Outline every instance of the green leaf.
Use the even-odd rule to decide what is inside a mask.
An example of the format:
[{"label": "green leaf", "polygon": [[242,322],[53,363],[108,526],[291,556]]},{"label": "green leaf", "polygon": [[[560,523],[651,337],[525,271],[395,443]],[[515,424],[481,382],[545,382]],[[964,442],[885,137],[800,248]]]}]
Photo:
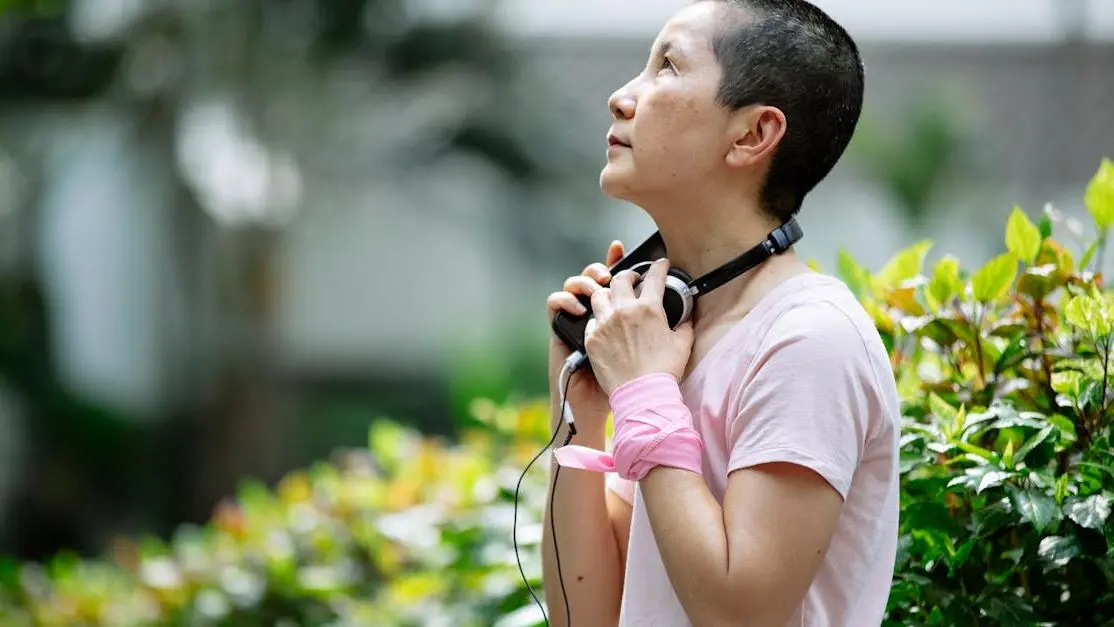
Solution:
[{"label": "green leaf", "polygon": [[934,244],[931,240],[922,240],[895,254],[883,267],[877,277],[883,288],[893,288],[921,273],[925,257]]},{"label": "green leaf", "polygon": [[1043,240],[1044,239],[1051,237],[1053,233],[1053,226],[1051,218],[1046,214],[1042,215],[1042,216],[1038,226]]},{"label": "green leaf", "polygon": [[960,269],[959,262],[956,258],[949,255],[940,259],[935,266],[932,278],[928,285],[926,294],[930,305],[934,310],[939,308],[956,295],[959,290],[959,273]]},{"label": "green leaf", "polygon": [[942,420],[948,423],[954,423],[958,417],[959,411],[934,393],[929,393],[928,402],[929,409],[938,417]]},{"label": "green leaf", "polygon": [[1065,316],[1070,324],[1088,332],[1095,337],[1108,335],[1111,331],[1112,325],[1111,312],[1105,298],[1101,294],[1096,296],[1092,295],[1081,295],[1073,296],[1068,302],[1065,308]]},{"label": "green leaf", "polygon": [[1010,491],[1010,499],[1013,506],[1023,519],[1029,522],[1039,531],[1043,531],[1049,528],[1055,523],[1059,521],[1059,509],[1054,499],[1047,494],[1036,489],[1021,489],[1015,488]]},{"label": "green leaf", "polygon": [[1010,340],[1009,343],[998,357],[995,366],[995,372],[1000,373],[1016,365],[1027,356],[1029,344],[1027,338],[1023,335],[1019,334]]},{"label": "green leaf", "polygon": [[1042,539],[1038,547],[1038,557],[1057,568],[1063,567],[1072,559],[1080,555],[1082,550],[1077,540],[1073,537],[1051,536]]},{"label": "green leaf", "polygon": [[1039,252],[1042,238],[1039,230],[1020,207],[1015,205],[1008,219],[1005,238],[1005,242],[1008,251],[1014,254],[1018,259],[1027,264],[1033,264]]},{"label": "green leaf", "polygon": [[1085,499],[1073,501],[1064,507],[1069,518],[1081,526],[1090,529],[1101,529],[1111,512],[1111,501],[1105,494],[1093,494]]},{"label": "green leaf", "polygon": [[1048,425],[1031,438],[1023,445],[1019,448],[1014,456],[1015,463],[1018,464],[1022,463],[1027,455],[1034,449],[1045,441],[1053,432],[1057,430],[1057,427],[1053,425]]},{"label": "green leaf", "polygon": [[1003,467],[1011,470],[1014,466],[1014,445],[1013,440],[1008,440],[1001,457]]},{"label": "green leaf", "polygon": [[1097,172],[1087,186],[1084,197],[1085,204],[1100,231],[1104,231],[1114,224],[1114,162],[1104,157]]},{"label": "green leaf", "polygon": [[1079,398],[1080,388],[1084,379],[1080,372],[1070,371],[1053,372],[1050,384],[1053,390],[1059,394],[1063,394],[1073,399]]},{"label": "green leaf", "polygon": [[[1010,596],[996,597],[989,599],[982,608],[986,615],[995,621],[995,624],[1006,626],[1031,625],[1034,621],[1034,614],[1031,604],[1020,597],[1011,595]],[[953,622],[952,625],[959,624]]]},{"label": "green leaf", "polygon": [[1077,439],[1076,430],[1074,424],[1071,420],[1064,416],[1059,414],[1055,414],[1048,417],[1049,422],[1059,430],[1062,444],[1069,444]]},{"label": "green leaf", "polygon": [[1086,270],[1098,249],[1100,242],[1105,238],[1105,234],[1093,242],[1092,242],[1084,252],[1079,262],[1079,266],[1081,270]]},{"label": "green leaf", "polygon": [[871,278],[869,271],[855,260],[848,251],[842,249],[838,252],[836,274],[858,298],[862,298],[870,294]]},{"label": "green leaf", "polygon": [[1080,358],[1076,359],[1064,359],[1055,363],[1053,367],[1053,372],[1066,371],[1072,370],[1080,372],[1088,378],[1101,380],[1103,376],[1103,368],[1101,360],[1094,358]]},{"label": "green leaf", "polygon": [[1008,252],[994,258],[976,272],[972,278],[973,297],[976,301],[982,303],[989,303],[1002,297],[1011,286],[1018,272],[1018,258],[1012,253]]}]

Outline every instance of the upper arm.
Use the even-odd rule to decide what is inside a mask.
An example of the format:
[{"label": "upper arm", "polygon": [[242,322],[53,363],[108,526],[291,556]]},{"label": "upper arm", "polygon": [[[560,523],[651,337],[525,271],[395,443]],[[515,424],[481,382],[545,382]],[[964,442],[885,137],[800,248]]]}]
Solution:
[{"label": "upper arm", "polygon": [[727,426],[732,448],[728,466],[729,478],[724,500],[724,516],[730,560],[728,584],[753,601],[765,619],[753,624],[783,625],[804,597],[823,561],[869,437],[872,414],[877,414],[876,383],[871,356],[856,325],[837,307],[825,306],[787,314],[773,326],[756,360],[758,365],[742,384]]},{"label": "upper arm", "polygon": [[735,590],[746,589],[745,598],[756,601],[747,605],[746,612],[752,626],[784,626],[801,602],[822,562],[840,515],[843,499],[827,481],[809,469],[792,463],[775,462],[737,470],[730,475],[724,501],[724,518],[729,552],[728,585]]}]

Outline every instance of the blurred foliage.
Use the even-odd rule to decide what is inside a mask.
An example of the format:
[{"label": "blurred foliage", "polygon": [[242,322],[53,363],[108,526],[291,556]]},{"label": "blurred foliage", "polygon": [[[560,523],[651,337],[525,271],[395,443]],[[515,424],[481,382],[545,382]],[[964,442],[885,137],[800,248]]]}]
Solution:
[{"label": "blurred foliage", "polygon": [[[1110,521],[1114,484],[1111,420],[1114,336],[1114,294],[1092,270],[1096,245],[1072,252],[1055,238],[1057,224],[1046,216],[1037,223],[1016,208],[1005,227],[1005,252],[978,269],[966,270],[954,256],[943,257],[929,272],[923,262],[932,242],[922,242],[898,253],[876,273],[843,254],[837,271],[872,315],[890,353],[902,401],[900,548],[886,626],[951,626],[1108,625],[1114,621],[1114,523]],[[470,407],[474,422],[453,446],[380,419],[370,429],[369,448],[285,477],[274,490],[246,483],[236,499],[221,506],[208,526],[182,528],[171,541],[120,541],[106,559],[86,562],[63,554],[45,565],[0,563],[0,617],[5,625],[424,625],[537,625],[542,620],[520,580],[512,551],[512,497],[518,474],[549,436],[546,401],[504,404],[478,399]],[[524,483],[518,538],[531,586],[538,589],[540,526],[545,490],[545,456]],[[1114,164],[1106,159],[1084,195],[1100,235],[1114,224]]]},{"label": "blurred foliage", "polygon": [[[518,475],[546,438],[549,404],[542,402],[514,407],[477,401],[472,409],[478,425],[454,446],[386,420],[376,421],[370,429],[368,450],[338,453],[333,461],[287,475],[272,492],[258,483],[246,483],[233,501],[220,505],[208,526],[185,526],[168,542],[149,538],[134,542],[120,540],[104,561],[88,561],[64,554],[43,566],[0,563],[0,623],[6,626],[135,625],[238,625],[491,626],[520,607],[533,614],[512,553],[512,499]],[[540,517],[545,491],[544,472],[538,471],[523,484],[521,518],[531,523],[518,531],[525,567],[539,572]]]},{"label": "blurred foliage", "polygon": [[971,164],[964,160],[966,153],[963,138],[968,135],[961,126],[957,110],[941,98],[924,95],[911,99],[900,122],[891,124],[865,115],[853,140],[850,153],[877,181],[891,198],[911,227],[922,225],[932,208],[932,204],[951,177],[962,168]]}]

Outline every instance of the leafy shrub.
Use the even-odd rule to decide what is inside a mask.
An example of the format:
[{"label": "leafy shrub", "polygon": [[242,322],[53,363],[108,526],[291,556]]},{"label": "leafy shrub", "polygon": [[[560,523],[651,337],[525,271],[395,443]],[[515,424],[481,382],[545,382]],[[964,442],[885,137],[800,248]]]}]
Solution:
[{"label": "leafy shrub", "polygon": [[1099,625],[1114,622],[1114,549],[1110,519],[1114,465],[1110,428],[1114,293],[1103,289],[1101,275],[1087,270],[1114,220],[1114,164],[1106,160],[1086,192],[1086,203],[1100,234],[1079,259],[1053,235],[1054,222],[1047,216],[1037,225],[1015,207],[1004,232],[1007,251],[970,274],[962,270],[956,258],[945,256],[926,277],[921,268],[930,243],[923,241],[898,254],[875,277],[844,255],[839,271],[872,314],[889,347],[903,402],[901,545],[896,577],[890,600],[889,625]]},{"label": "leafy shrub", "polygon": [[[1036,225],[1018,208],[1009,217],[1005,235],[1006,252],[971,273],[947,255],[926,272],[927,240],[898,253],[876,275],[842,254],[837,271],[869,310],[889,349],[903,403],[901,543],[886,625],[931,626],[1114,625],[1114,525],[1111,521],[1114,475],[1110,420],[1114,366],[1114,294],[1089,267],[1104,254],[1107,229],[1114,224],[1114,163],[1105,160],[1085,195],[1099,235],[1073,252],[1052,231],[1063,228],[1048,214]],[[368,451],[348,453],[333,462],[289,475],[273,492],[250,483],[203,528],[185,527],[170,541],[122,542],[105,560],[85,562],[65,555],[44,566],[0,563],[0,625],[423,625],[536,625],[541,619],[521,583],[512,550],[512,498],[518,473],[548,438],[545,401],[499,406],[481,399],[472,406],[478,425],[452,445],[380,420],[371,427]],[[537,576],[546,457],[542,457],[523,485],[518,534],[526,571]]]}]

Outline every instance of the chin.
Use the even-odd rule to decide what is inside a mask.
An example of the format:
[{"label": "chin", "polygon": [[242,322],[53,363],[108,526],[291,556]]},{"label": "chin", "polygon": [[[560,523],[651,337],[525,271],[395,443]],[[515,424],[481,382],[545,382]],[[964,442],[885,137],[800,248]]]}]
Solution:
[{"label": "chin", "polygon": [[601,190],[605,195],[619,200],[632,201],[635,189],[633,178],[630,172],[622,171],[608,164],[601,172],[600,177],[600,186]]}]

